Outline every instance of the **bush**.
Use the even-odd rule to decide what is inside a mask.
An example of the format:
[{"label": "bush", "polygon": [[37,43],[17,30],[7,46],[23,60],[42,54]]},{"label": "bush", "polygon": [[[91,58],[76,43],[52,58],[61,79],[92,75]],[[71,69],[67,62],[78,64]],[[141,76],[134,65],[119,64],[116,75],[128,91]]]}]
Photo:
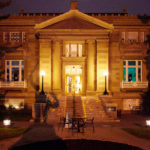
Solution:
[{"label": "bush", "polygon": [[1,121],[6,118],[8,118],[12,120],[13,121],[27,121],[31,119],[32,115],[32,110],[31,110],[26,107],[24,109],[18,110],[17,110],[12,107],[7,108],[9,109],[4,108],[6,109],[3,108],[3,111],[0,111],[0,119]]}]

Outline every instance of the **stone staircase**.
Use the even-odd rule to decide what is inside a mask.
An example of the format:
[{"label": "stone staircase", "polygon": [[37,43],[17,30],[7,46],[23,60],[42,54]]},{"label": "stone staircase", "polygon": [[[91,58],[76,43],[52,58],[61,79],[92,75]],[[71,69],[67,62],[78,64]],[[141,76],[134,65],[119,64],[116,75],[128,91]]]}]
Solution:
[{"label": "stone staircase", "polygon": [[101,100],[101,99],[98,98],[98,96],[90,96],[86,97],[82,97],[82,101],[83,105],[85,118],[88,117],[86,118],[90,118],[94,117],[94,120],[97,122],[108,122],[114,120],[114,118],[110,117],[106,112],[104,109],[103,104]]},{"label": "stone staircase", "polygon": [[[47,120],[48,122],[52,121],[54,122],[58,122],[60,118],[60,116],[66,116],[66,113],[69,112],[70,112],[71,116],[74,117],[79,117],[90,118],[94,117],[94,121],[97,122],[109,122],[114,121],[114,118],[108,115],[105,110],[104,108],[103,101],[104,99],[105,101],[105,97],[103,97],[103,100],[99,97],[97,96],[87,96],[83,97],[79,96],[59,96],[61,97],[57,97],[59,101],[59,107],[57,108],[51,108],[48,113],[48,118]],[[106,97],[106,101],[108,101],[110,99]]]},{"label": "stone staircase", "polygon": [[66,113],[69,112],[70,112],[72,117],[83,117],[84,116],[83,112],[82,101],[80,96],[67,96],[66,101],[67,99],[66,106]]}]

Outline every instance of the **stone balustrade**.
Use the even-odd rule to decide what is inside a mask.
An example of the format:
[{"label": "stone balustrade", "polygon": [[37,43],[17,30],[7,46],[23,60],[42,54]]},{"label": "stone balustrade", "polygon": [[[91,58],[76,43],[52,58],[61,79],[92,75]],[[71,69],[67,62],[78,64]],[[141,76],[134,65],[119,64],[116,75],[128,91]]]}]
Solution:
[{"label": "stone balustrade", "polygon": [[0,81],[0,88],[27,88],[27,84],[26,81],[20,81],[22,82],[18,81],[20,82],[14,81],[9,81],[11,82],[7,81]]},{"label": "stone balustrade", "polygon": [[148,88],[148,82],[123,82],[122,80],[121,84],[121,88]]}]

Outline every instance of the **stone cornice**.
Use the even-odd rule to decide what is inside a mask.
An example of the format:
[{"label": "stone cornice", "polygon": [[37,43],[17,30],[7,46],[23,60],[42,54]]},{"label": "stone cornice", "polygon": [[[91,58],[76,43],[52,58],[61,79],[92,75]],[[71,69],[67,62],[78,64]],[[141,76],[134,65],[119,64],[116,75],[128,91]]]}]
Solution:
[{"label": "stone cornice", "polygon": [[36,24],[34,28],[37,29],[42,29],[46,27],[56,23],[72,17],[77,17],[81,19],[85,20],[91,23],[110,30],[114,29],[114,26],[113,25],[101,20],[88,15],[81,12],[77,10],[71,10],[61,15],[57,16],[53,18],[43,22],[39,24]]}]

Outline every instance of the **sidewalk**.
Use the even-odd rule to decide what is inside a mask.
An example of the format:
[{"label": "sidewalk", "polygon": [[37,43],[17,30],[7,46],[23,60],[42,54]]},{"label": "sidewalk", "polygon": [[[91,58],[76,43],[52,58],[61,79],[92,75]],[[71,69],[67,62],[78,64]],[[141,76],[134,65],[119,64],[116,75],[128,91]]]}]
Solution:
[{"label": "sidewalk", "polygon": [[32,124],[28,122],[15,122],[16,126],[21,127],[30,127],[31,129],[23,135],[19,137],[15,138],[7,139],[0,141],[0,150],[6,150],[12,146],[17,146],[25,144],[28,144],[40,141],[45,141],[59,139],[86,139],[95,140],[110,141],[120,143],[128,144],[134,146],[136,146],[145,150],[149,150],[150,148],[150,141],[145,139],[139,138],[138,138],[123,131],[121,128],[128,127],[138,127],[137,125],[139,124],[143,126],[145,122],[146,117],[143,117],[135,115],[130,115],[130,116],[122,118],[120,123],[104,123],[96,122],[95,125],[95,132],[93,133],[92,127],[89,127],[85,128],[85,132],[83,133],[79,133],[73,132],[73,134],[72,135],[72,130],[66,129],[64,127],[63,131],[61,127],[58,131],[58,125],[55,123],[50,123],[50,121],[47,125],[41,124]]}]

